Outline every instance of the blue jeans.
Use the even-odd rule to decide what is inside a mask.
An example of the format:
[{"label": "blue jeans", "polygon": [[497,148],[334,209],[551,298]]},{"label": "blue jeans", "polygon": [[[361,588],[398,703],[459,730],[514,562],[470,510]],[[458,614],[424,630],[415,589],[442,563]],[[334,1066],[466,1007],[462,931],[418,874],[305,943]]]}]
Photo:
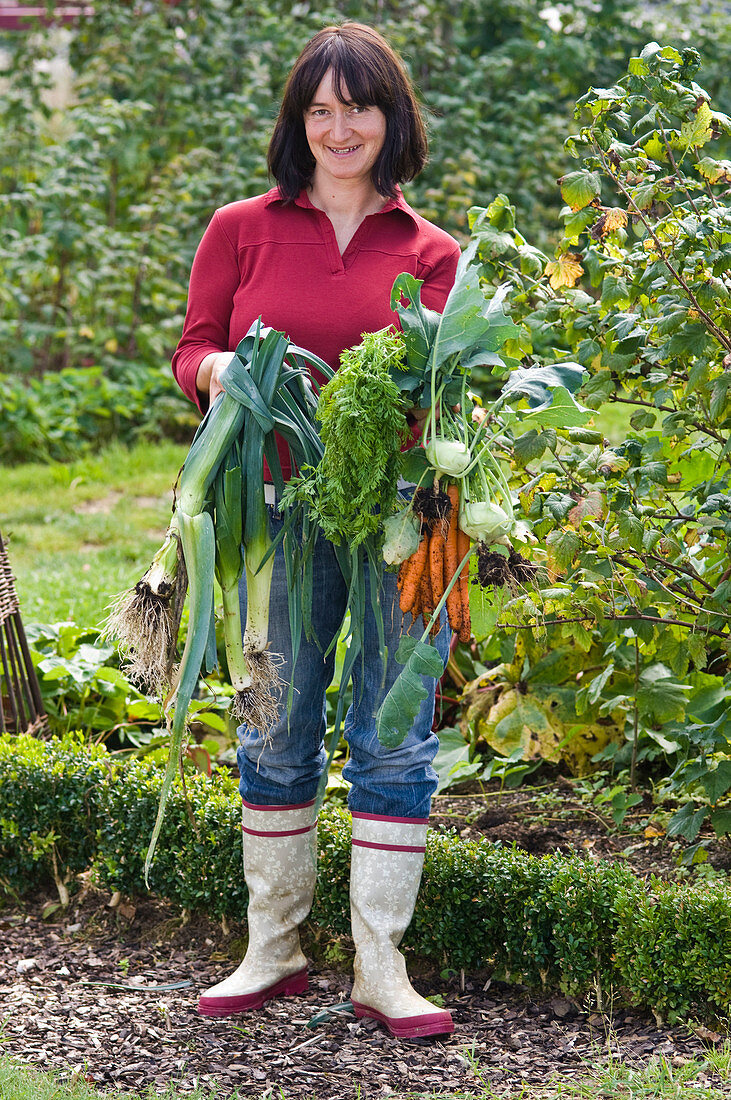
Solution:
[{"label": "blue jeans", "polygon": [[[312,622],[322,650],[303,636],[294,672],[294,698],[289,718],[284,706],[280,721],[267,741],[256,729],[240,725],[238,732],[241,745],[237,753],[241,794],[245,801],[260,805],[293,805],[313,800],[325,761],[326,706],[325,693],[334,676],[335,648],[323,657],[341,624],[347,601],[346,587],[331,543],[320,537],[314,557]],[[424,677],[428,694],[407,737],[396,750],[383,747],[376,736],[375,715],[381,701],[403,667],[393,659],[403,630],[395,573],[383,573],[382,603],[385,637],[389,657],[384,680],[376,627],[369,601],[364,636],[364,661],[356,660],[353,677],[353,702],[344,721],[344,735],[349,747],[349,756],[342,775],[351,784],[347,801],[352,811],[407,818],[427,818],[438,778],[431,765],[439,745],[432,729],[436,680]],[[276,551],[270,602],[269,633],[270,649],[285,658],[280,673],[287,684],[292,680],[290,636],[283,548],[281,542]],[[444,614],[435,643],[446,662],[451,634]],[[273,537],[281,528],[281,520],[269,509]],[[245,616],[245,577],[241,581],[242,616]],[[403,629],[408,629],[412,617],[406,616]]]}]

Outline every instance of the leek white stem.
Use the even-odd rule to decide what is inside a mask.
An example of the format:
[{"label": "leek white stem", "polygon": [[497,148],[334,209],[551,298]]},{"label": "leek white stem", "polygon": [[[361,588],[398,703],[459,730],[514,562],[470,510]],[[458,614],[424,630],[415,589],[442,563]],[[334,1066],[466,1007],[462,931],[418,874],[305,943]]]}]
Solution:
[{"label": "leek white stem", "polygon": [[253,652],[262,652],[267,648],[270,592],[274,563],[274,554],[270,555],[264,565],[261,564],[272,543],[265,527],[257,536],[245,545],[245,564],[247,588],[247,610],[246,627],[244,635],[244,653]]}]

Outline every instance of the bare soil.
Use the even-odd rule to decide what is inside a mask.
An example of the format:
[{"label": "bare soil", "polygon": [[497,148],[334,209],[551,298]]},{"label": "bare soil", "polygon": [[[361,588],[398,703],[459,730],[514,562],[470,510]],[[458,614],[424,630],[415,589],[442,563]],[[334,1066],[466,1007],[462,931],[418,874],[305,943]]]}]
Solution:
[{"label": "bare soil", "polygon": [[691,845],[681,838],[666,836],[666,825],[672,811],[657,808],[648,794],[626,814],[620,825],[615,824],[610,808],[591,805],[577,793],[576,782],[559,775],[539,785],[501,791],[496,783],[491,783],[479,792],[470,784],[436,798],[430,822],[432,826],[451,830],[468,839],[485,838],[508,847],[513,845],[537,857],[556,851],[590,858],[625,862],[641,879],[647,880],[653,875],[663,879],[687,879],[699,875],[716,874],[725,877],[731,870],[731,838],[717,839],[709,825],[703,829],[695,843],[704,842],[692,862]]},{"label": "bare soil", "polygon": [[[235,926],[225,935],[220,925],[198,918],[187,922],[167,904],[149,901],[109,908],[109,896],[88,888],[62,919],[41,920],[42,896],[1,913],[0,994],[4,1008],[3,1053],[42,1068],[72,1072],[101,1087],[124,1090],[162,1089],[173,1080],[183,1094],[200,1086],[217,1086],[217,1097],[271,1098],[333,1100],[435,1093],[479,1094],[486,1083],[499,1095],[511,1095],[524,1084],[539,1093],[549,1081],[578,1081],[587,1075],[589,1066],[614,1058],[637,1067],[662,1054],[676,1067],[703,1056],[709,1043],[722,1042],[722,1035],[707,1029],[667,1028],[635,1013],[600,1015],[562,996],[535,1000],[523,989],[492,981],[485,972],[441,977],[433,971],[414,975],[414,984],[424,996],[440,995],[455,1019],[455,1033],[443,1039],[402,1041],[392,1038],[375,1021],[361,1022],[337,1008],[348,1000],[351,979],[345,966],[314,965],[307,995],[272,1002],[257,1012],[219,1021],[197,1016],[198,993],[233,969],[241,954],[243,927]],[[707,1085],[721,1088],[721,1082],[708,1072]],[[318,955],[318,943],[309,938],[308,953]],[[324,1008],[332,1011],[313,1027]]]}]

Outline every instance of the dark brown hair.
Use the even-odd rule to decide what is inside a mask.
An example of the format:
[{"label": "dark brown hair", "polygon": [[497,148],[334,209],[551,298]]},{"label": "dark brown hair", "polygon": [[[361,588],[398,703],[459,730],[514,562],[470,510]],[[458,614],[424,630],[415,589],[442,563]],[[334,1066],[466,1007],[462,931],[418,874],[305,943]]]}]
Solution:
[{"label": "dark brown hair", "polygon": [[312,181],[315,165],[305,134],[304,115],[328,69],[332,68],[334,92],[340,101],[381,108],[386,118],[386,134],[383,147],[371,171],[372,181],[380,195],[394,197],[396,185],[415,177],[426,164],[428,149],[425,129],[412,85],[400,59],[378,31],[364,24],[346,21],[342,25],[325,27],[307,43],[290,72],[268,150],[268,167],[285,199],[291,201]]}]

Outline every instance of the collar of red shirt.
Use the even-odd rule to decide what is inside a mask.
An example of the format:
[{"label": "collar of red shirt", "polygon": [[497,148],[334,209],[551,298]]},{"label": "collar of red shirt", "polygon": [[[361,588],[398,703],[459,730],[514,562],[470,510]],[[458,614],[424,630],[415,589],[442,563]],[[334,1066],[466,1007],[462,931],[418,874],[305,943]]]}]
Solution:
[{"label": "collar of red shirt", "polygon": [[[416,223],[417,217],[414,211],[405,200],[401,190],[398,186],[396,197],[388,199],[377,213],[383,214],[393,210],[398,210],[404,213]],[[306,209],[317,209],[311,202],[306,188],[303,189],[294,201],[294,204]],[[268,206],[275,202],[286,202],[276,186],[265,194],[265,205]]]}]

